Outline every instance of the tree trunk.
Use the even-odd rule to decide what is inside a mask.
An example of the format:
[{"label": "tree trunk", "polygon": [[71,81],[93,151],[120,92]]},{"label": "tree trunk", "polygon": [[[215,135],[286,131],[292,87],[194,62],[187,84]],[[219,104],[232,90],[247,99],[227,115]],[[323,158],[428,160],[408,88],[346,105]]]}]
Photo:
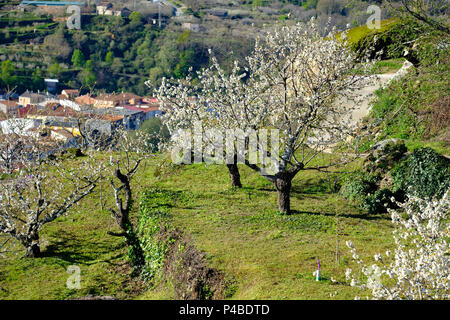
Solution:
[{"label": "tree trunk", "polygon": [[40,254],[39,235],[37,231],[33,231],[27,238],[25,244],[24,244],[26,248],[26,252],[25,256],[31,258],[35,258],[39,256]]},{"label": "tree trunk", "polygon": [[119,196],[119,188],[117,188],[113,185],[115,192],[115,198],[117,211],[110,209],[117,223],[123,232],[119,234],[108,232],[110,235],[121,236],[125,237],[128,246],[130,247],[129,256],[132,266],[136,269],[140,269],[145,263],[145,258],[144,253],[139,241],[138,237],[130,220],[129,215],[132,203],[132,194],[129,175],[123,175],[118,167],[115,172],[115,176],[121,181],[121,186],[124,193],[125,201]]},{"label": "tree trunk", "polygon": [[291,213],[290,204],[290,192],[292,184],[292,177],[291,177],[287,174],[284,174],[277,176],[275,181],[274,183],[276,190],[277,188],[278,196],[278,206],[279,212],[285,214],[289,214]]},{"label": "tree trunk", "polygon": [[40,254],[40,248],[39,243],[34,243],[32,244],[26,248],[26,257],[31,258],[35,258],[39,256]]},{"label": "tree trunk", "polygon": [[237,164],[227,164],[227,166],[230,176],[231,182],[231,186],[240,188],[242,187],[239,170]]}]

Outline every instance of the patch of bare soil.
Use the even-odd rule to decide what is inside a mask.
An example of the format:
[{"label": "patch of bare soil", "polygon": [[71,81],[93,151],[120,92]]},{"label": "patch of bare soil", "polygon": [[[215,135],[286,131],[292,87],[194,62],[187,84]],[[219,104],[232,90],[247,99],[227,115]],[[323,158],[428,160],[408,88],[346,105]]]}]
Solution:
[{"label": "patch of bare soil", "polygon": [[224,273],[213,268],[208,267],[208,262],[204,253],[198,250],[193,244],[191,239],[185,234],[179,230],[175,229],[168,229],[162,226],[158,235],[159,240],[169,244],[164,267],[164,274],[174,287],[174,298],[180,300],[198,300],[221,299],[226,297],[227,282]]}]

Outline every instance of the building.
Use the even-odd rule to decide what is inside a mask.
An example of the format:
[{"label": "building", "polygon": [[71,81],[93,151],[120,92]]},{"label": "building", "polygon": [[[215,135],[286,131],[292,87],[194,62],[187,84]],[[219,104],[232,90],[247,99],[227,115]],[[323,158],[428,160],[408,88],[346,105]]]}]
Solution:
[{"label": "building", "polygon": [[96,13],[99,15],[118,16],[125,17],[129,17],[132,11],[127,8],[128,7],[120,6],[114,6],[112,3],[108,2],[102,2],[97,5],[96,9]]},{"label": "building", "polygon": [[4,113],[6,116],[7,117],[13,117],[17,116],[19,107],[17,101],[9,100],[0,100],[0,112]]},{"label": "building", "polygon": [[69,119],[53,117],[51,117],[42,122],[43,124],[43,128],[50,129],[51,131],[60,132],[64,132],[68,134],[65,136],[77,137],[75,136],[80,136],[80,132],[78,122],[76,119]]},{"label": "building", "polygon": [[145,119],[145,113],[141,110],[133,110],[121,107],[116,107],[114,108],[94,108],[91,112],[92,117],[110,121],[112,125],[113,129],[117,126],[123,126],[124,129],[129,130],[137,130]]},{"label": "building", "polygon": [[96,13],[100,15],[105,15],[107,10],[109,10],[114,6],[109,2],[100,2],[96,7]]},{"label": "building", "polygon": [[60,105],[66,107],[70,108],[75,111],[80,111],[82,110],[82,106],[76,102],[71,100],[68,100],[63,98],[59,100]]},{"label": "building", "polygon": [[140,111],[144,113],[143,121],[148,120],[148,119],[162,115],[162,111],[160,110],[158,105],[148,105],[144,104],[146,105],[141,105],[135,106],[127,105],[123,108],[134,111]]},{"label": "building", "polygon": [[125,92],[126,93],[114,94],[102,94],[94,98],[93,105],[96,108],[111,108],[119,106],[130,105],[134,105],[138,104],[142,101],[142,97],[136,95],[131,93]]},{"label": "building", "polygon": [[71,99],[75,98],[79,96],[79,90],[75,89],[66,89],[62,90],[61,94],[67,98],[67,99]]},{"label": "building", "polygon": [[37,104],[43,102],[47,99],[45,95],[38,93],[29,92],[28,90],[19,96],[19,104],[23,106],[25,106],[29,104]]},{"label": "building", "polygon": [[71,1],[22,1],[19,6],[25,7],[23,6],[33,5],[38,7],[42,6],[46,6],[63,7],[73,5],[83,7],[85,4],[85,2]]},{"label": "building", "polygon": [[118,16],[124,17],[128,18],[132,12],[132,11],[125,7],[122,7],[118,8],[114,8],[113,13],[113,15]]},{"label": "building", "polygon": [[182,26],[183,28],[193,32],[195,32],[195,33],[200,31],[200,26],[201,25],[192,23],[186,22],[182,24]]},{"label": "building", "polygon": [[50,137],[55,140],[60,141],[67,142],[73,139],[74,139],[74,135],[68,131],[64,129],[56,130],[58,129],[50,129]]},{"label": "building", "polygon": [[93,105],[95,100],[96,99],[92,97],[88,94],[80,96],[79,96],[74,99],[77,104],[82,105]]},{"label": "building", "polygon": [[47,92],[54,94],[58,91],[58,86],[59,80],[55,79],[44,79],[44,81],[47,87]]}]

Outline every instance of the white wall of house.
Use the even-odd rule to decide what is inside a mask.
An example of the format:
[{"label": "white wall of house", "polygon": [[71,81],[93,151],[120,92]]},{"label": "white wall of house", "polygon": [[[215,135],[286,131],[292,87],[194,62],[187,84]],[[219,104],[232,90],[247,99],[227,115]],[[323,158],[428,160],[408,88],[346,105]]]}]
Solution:
[{"label": "white wall of house", "polygon": [[41,121],[34,119],[15,118],[1,121],[0,122],[0,127],[4,135],[5,134],[10,134],[15,133],[19,135],[23,135],[27,136],[34,135],[36,132],[30,132],[31,129],[37,128],[41,125]]}]

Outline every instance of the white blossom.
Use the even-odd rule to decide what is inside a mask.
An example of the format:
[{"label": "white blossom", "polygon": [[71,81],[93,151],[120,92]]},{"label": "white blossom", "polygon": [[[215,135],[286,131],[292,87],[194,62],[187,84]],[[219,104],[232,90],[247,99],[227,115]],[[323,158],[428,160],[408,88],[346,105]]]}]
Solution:
[{"label": "white blossom", "polygon": [[[425,201],[411,195],[405,204],[399,204],[403,210],[389,210],[395,227],[393,234],[395,245],[392,260],[389,264],[384,265],[375,264],[369,267],[362,266],[361,271],[367,279],[361,287],[371,290],[373,299],[448,299],[450,290],[449,280],[450,276],[448,262],[448,242],[450,226],[448,219],[450,204],[448,191],[441,200]],[[346,270],[346,277],[351,279],[350,285],[354,286],[358,281],[350,270]],[[379,253],[375,257],[376,262],[384,262]],[[356,249],[347,241],[353,255],[355,255]],[[395,281],[386,281],[384,275]],[[386,256],[391,257],[390,251],[386,251]],[[356,261],[361,264],[360,260]]]}]

